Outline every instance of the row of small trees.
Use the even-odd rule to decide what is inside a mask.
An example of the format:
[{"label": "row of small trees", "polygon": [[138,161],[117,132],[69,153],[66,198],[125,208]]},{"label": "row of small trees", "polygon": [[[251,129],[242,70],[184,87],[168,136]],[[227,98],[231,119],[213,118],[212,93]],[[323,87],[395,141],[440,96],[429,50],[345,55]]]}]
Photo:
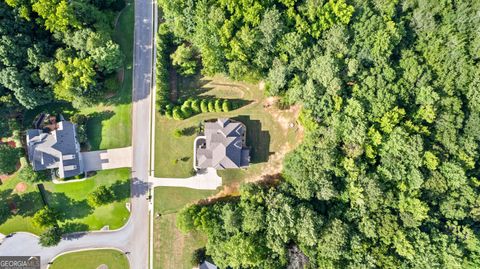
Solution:
[{"label": "row of small trees", "polygon": [[237,104],[230,101],[232,100],[224,99],[204,99],[200,100],[196,99],[188,99],[181,104],[183,105],[176,105],[169,104],[164,106],[160,105],[160,113],[165,116],[169,118],[173,118],[177,120],[182,120],[190,117],[196,114],[211,112],[228,112],[232,110],[237,108]]},{"label": "row of small trees", "polygon": [[156,70],[155,68],[156,76],[157,100],[158,104],[162,105],[169,104],[170,100],[169,76],[168,71],[169,61],[168,57],[170,49],[171,43],[171,34],[165,26],[167,26],[163,24],[161,24],[158,30],[156,41],[157,54],[156,55]]}]

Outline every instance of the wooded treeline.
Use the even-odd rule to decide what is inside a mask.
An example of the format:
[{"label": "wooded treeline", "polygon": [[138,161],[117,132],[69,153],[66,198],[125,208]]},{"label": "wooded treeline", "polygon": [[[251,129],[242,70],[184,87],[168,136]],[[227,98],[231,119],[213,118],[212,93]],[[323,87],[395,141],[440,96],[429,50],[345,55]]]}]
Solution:
[{"label": "wooded treeline", "polygon": [[166,21],[175,36],[201,56],[203,72],[208,74],[222,72],[234,78],[265,78],[269,94],[282,96],[287,103],[301,103],[304,109],[302,120],[307,131],[303,144],[286,158],[283,178],[277,186],[244,185],[239,198],[207,205],[196,205],[185,208],[179,216],[179,227],[185,230],[197,229],[208,235],[207,253],[220,268],[285,268],[288,263],[314,268],[480,268],[480,177],[479,162],[480,114],[480,2],[470,0],[450,1],[406,0],[378,1],[342,0],[338,1],[304,0],[160,0]]},{"label": "wooded treeline", "polygon": [[116,83],[113,73],[122,65],[123,57],[118,45],[112,39],[115,15],[125,6],[124,0],[6,0],[0,2],[0,101],[2,118],[8,118],[11,112],[28,109],[57,100],[64,100],[79,106],[90,104],[96,101],[107,88]]}]

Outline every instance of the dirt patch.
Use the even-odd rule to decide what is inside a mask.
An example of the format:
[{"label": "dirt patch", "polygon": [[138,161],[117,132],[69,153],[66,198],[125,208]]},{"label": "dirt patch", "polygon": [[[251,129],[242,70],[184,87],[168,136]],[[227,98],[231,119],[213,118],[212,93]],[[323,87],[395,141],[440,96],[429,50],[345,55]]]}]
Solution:
[{"label": "dirt patch", "polygon": [[22,182],[18,183],[15,187],[15,191],[18,193],[22,193],[26,191],[28,187],[28,186],[25,182]]}]

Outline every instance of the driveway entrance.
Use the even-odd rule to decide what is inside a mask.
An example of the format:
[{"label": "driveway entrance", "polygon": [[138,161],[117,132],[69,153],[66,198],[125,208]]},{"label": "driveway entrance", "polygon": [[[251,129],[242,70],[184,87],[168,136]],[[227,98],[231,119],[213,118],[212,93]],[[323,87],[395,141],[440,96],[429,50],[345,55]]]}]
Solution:
[{"label": "driveway entrance", "polygon": [[132,147],[127,147],[125,148],[121,148],[104,150],[87,152],[81,152],[82,155],[84,166],[85,171],[95,171],[102,170],[119,168],[128,167],[132,167]]}]

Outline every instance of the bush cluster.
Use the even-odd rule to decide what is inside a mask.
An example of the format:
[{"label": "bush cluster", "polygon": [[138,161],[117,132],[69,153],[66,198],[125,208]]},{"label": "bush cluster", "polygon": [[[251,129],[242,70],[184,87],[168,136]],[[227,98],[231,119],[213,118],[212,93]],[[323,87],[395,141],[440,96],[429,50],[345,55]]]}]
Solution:
[{"label": "bush cluster", "polygon": [[225,99],[204,99],[200,100],[196,99],[189,99],[180,104],[175,106],[172,104],[160,105],[160,113],[168,118],[172,118],[178,120],[182,120],[188,118],[192,116],[200,113],[215,112],[228,112],[236,108],[237,108],[236,104],[232,104],[231,100]]}]

